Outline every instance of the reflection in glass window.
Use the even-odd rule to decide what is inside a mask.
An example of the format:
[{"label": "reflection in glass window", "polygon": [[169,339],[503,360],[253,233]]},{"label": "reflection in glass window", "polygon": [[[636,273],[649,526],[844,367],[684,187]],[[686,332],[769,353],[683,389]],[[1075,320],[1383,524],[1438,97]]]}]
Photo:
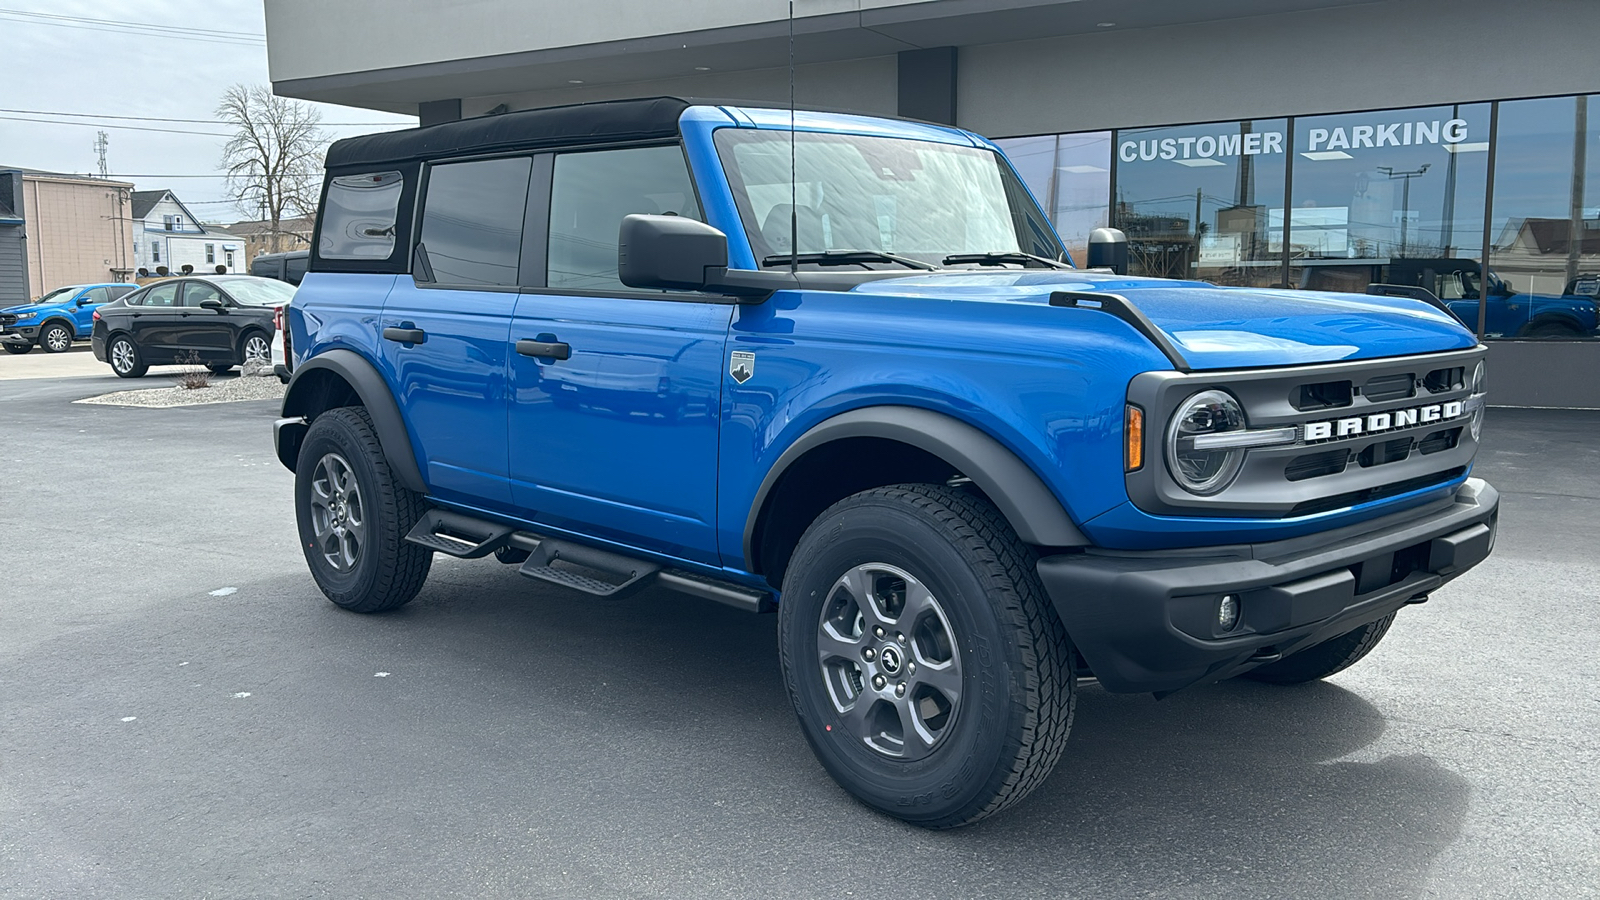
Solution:
[{"label": "reflection in glass window", "polygon": [[179,283],[175,281],[155,285],[147,290],[140,305],[144,307],[172,307],[176,305],[176,296]]},{"label": "reflection in glass window", "polygon": [[1597,296],[1600,292],[1600,147],[1595,146],[1596,95],[1500,103],[1490,253],[1490,276],[1484,300],[1484,336],[1490,338],[1559,339],[1595,338]]},{"label": "reflection in glass window", "polygon": [[1110,186],[1111,132],[1092,132],[1009,139],[997,141],[1052,222],[1075,263],[1085,265],[1088,238],[1093,229],[1107,225]]},{"label": "reflection in glass window", "polygon": [[438,165],[429,170],[420,237],[436,282],[442,285],[517,285],[522,233],[532,158],[523,157]]},{"label": "reflection in glass window", "polygon": [[386,259],[393,253],[397,212],[403,184],[402,173],[392,171],[377,173],[334,177],[329,185],[323,208],[318,252],[323,259]]},{"label": "reflection in glass window", "polygon": [[677,145],[563,154],[555,159],[550,212],[547,285],[552,288],[603,289],[627,290],[617,278],[618,237],[622,219],[629,214],[680,215],[698,220],[702,219],[682,151]]},{"label": "reflection in glass window", "polygon": [[1227,285],[1269,286],[1282,280],[1281,223],[1274,233],[1271,211],[1283,209],[1287,120],[1276,119],[1162,128],[1123,130],[1116,133],[1118,183],[1112,221],[1128,235],[1131,273],[1158,277],[1196,278]]},{"label": "reflection in glass window", "polygon": [[[1362,293],[1372,283],[1420,286],[1440,297],[1466,322],[1475,324],[1480,293],[1484,195],[1486,187],[1490,104],[1471,104],[1299,118],[1295,124],[1292,199],[1287,217],[1291,283],[1301,288]],[[1273,233],[1281,240],[1285,216],[1282,209],[1273,211]]]}]

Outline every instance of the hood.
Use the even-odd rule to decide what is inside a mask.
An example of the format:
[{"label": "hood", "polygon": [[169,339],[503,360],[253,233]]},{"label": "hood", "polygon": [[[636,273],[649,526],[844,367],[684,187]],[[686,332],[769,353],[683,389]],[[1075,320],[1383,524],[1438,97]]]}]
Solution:
[{"label": "hood", "polygon": [[[866,282],[853,291],[889,296],[915,296],[953,300],[1047,304],[1055,291],[1115,293],[1124,296],[1172,340],[1194,370],[1319,363],[1396,356],[1470,348],[1477,344],[1475,336],[1445,312],[1423,302],[1400,298],[1294,290],[1223,287],[1203,282],[1140,278],[1087,272],[1030,270],[997,272],[945,272]],[[1064,327],[1069,327],[1074,315],[1103,313],[1062,308]]]},{"label": "hood", "polygon": [[52,302],[47,304],[32,303],[0,309],[0,313],[20,314],[52,311],[60,309],[64,304]]}]

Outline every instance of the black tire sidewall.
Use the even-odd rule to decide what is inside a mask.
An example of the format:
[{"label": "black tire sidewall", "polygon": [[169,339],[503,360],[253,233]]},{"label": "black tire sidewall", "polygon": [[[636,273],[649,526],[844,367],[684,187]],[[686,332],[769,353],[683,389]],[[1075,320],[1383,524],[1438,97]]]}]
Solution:
[{"label": "black tire sidewall", "polygon": [[[319,417],[313,422],[302,443],[296,467],[295,488],[296,517],[302,551],[315,581],[332,602],[345,608],[360,609],[362,600],[373,592],[380,573],[384,540],[379,530],[396,528],[395,523],[384,521],[384,504],[379,493],[379,476],[363,445],[363,436],[356,430],[366,425],[346,410],[336,409]],[[367,546],[363,547],[354,570],[350,572],[338,572],[326,561],[317,545],[311,517],[311,499],[314,474],[321,459],[330,452],[336,453],[348,463],[356,478],[368,524]]]},{"label": "black tire sidewall", "polygon": [[[69,328],[59,323],[51,323],[41,332],[39,338],[39,344],[46,353],[60,353],[70,350],[73,339],[73,333]],[[49,339],[52,333],[58,331],[66,332],[66,340],[64,346],[58,350],[51,347]]]},{"label": "black tire sidewall", "polygon": [[[1022,661],[1016,638],[994,609],[989,590],[945,531],[909,505],[877,500],[824,515],[803,537],[790,564],[780,607],[780,651],[792,700],[806,738],[829,773],[870,806],[908,821],[930,823],[963,818],[963,811],[982,807],[1005,779],[1002,762],[1015,757],[1020,741],[1013,737],[1022,729],[1017,700]],[[867,562],[888,563],[922,580],[941,604],[961,651],[962,697],[956,720],[929,757],[911,762],[899,762],[876,752],[847,732],[825,688],[816,646],[821,611],[837,579],[850,568]]]}]

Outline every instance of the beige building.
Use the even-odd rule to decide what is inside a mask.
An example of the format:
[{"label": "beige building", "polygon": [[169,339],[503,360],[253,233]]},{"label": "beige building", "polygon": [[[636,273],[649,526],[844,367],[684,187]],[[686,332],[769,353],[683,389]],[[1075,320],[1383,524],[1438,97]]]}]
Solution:
[{"label": "beige building", "polygon": [[[32,299],[58,287],[71,284],[126,281],[132,277],[131,183],[0,166],[0,199],[24,225],[21,246],[26,299]],[[23,284],[0,284],[0,295],[14,296]],[[4,275],[10,281],[18,276]]]}]

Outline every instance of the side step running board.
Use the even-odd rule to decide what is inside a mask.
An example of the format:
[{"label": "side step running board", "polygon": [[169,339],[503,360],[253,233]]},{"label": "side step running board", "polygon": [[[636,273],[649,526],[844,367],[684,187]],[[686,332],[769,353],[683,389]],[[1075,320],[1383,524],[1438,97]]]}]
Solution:
[{"label": "side step running board", "polygon": [[653,584],[755,613],[775,612],[776,607],[770,592],[679,570],[665,569],[658,563],[518,530],[508,526],[441,509],[429,509],[406,537],[407,541],[457,558],[474,559],[494,553],[506,562],[521,562],[519,573],[532,579],[567,587],[600,599],[621,599]]}]

